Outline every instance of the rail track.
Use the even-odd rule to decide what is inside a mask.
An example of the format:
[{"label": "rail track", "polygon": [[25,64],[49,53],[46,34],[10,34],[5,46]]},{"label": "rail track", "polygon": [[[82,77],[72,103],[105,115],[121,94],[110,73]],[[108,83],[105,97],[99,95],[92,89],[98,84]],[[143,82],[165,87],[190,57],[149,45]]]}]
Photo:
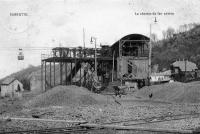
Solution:
[{"label": "rail track", "polygon": [[[115,133],[120,131],[127,132],[131,133],[130,132],[142,134],[144,131],[149,133],[150,132],[154,134],[171,134],[169,133],[184,134],[182,133],[186,134],[193,133],[193,131],[189,130],[182,130],[184,131],[176,130],[172,130],[154,129],[137,128],[127,127],[120,126],[114,127],[105,127],[99,126],[101,127],[91,126],[76,126],[76,127],[58,128],[45,129],[35,130],[16,131],[8,132],[4,132],[0,133],[1,134],[94,134],[92,133],[101,134],[108,133],[112,131]],[[108,130],[109,128],[109,132]]]},{"label": "rail track", "polygon": [[99,124],[80,124],[73,127],[57,128],[44,129],[36,130],[15,131],[9,132],[0,132],[0,134],[44,134],[83,134],[91,132],[97,133],[95,132],[98,131],[108,129],[118,130],[133,131],[147,131],[151,132],[170,133],[195,133],[195,131],[193,130],[182,130],[166,129],[154,128],[148,129],[150,128],[141,127],[141,125],[147,125],[153,123],[159,123],[169,121],[181,120],[189,118],[200,118],[200,113],[190,113],[186,114],[170,115],[155,117],[139,119],[122,120],[120,121],[111,122]]},{"label": "rail track", "polygon": [[90,128],[78,126],[74,126],[74,127],[57,128],[44,129],[28,130],[19,131],[5,132],[0,132],[0,134],[82,134],[86,133],[90,131],[90,132],[93,131],[101,129],[99,128]]},{"label": "rail track", "polygon": [[180,120],[190,118],[200,118],[200,113],[190,113],[186,114],[182,114],[174,115],[170,115],[160,116],[147,118],[137,119],[124,120],[111,122],[101,124],[103,125],[118,124],[122,124],[122,122],[124,126],[139,125],[145,124],[156,123],[169,121]]}]

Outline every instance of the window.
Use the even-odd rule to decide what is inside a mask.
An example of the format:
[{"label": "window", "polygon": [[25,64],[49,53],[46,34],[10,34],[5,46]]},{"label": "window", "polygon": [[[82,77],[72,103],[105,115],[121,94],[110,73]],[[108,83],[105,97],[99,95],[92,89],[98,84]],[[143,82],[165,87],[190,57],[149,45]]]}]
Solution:
[{"label": "window", "polygon": [[21,90],[19,83],[17,87],[17,92],[20,92]]},{"label": "window", "polygon": [[128,62],[128,74],[132,73],[132,67]]}]

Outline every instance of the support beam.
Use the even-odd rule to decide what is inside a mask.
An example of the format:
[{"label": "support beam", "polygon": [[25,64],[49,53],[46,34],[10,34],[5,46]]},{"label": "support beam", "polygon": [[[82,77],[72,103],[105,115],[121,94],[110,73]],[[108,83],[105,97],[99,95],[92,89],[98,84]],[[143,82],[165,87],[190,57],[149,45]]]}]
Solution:
[{"label": "support beam", "polygon": [[[72,73],[70,73],[71,80],[70,82],[72,85]],[[72,61],[71,64],[71,70],[69,71],[72,71]]]},{"label": "support beam", "polygon": [[[70,84],[72,84],[72,73],[70,73],[70,78],[71,76]],[[72,71],[72,60],[71,63],[70,72]],[[72,49],[70,52],[70,57],[72,57]]]},{"label": "support beam", "polygon": [[45,63],[45,79],[44,83],[45,87],[44,85],[44,91],[46,91],[46,61]]},{"label": "support beam", "polygon": [[[76,74],[77,72],[77,67],[76,69],[77,63],[77,59],[75,57],[75,65],[74,63],[75,70]],[[76,75],[75,73],[74,78]],[[75,84],[76,84],[76,83],[75,82]]]},{"label": "support beam", "polygon": [[43,87],[43,61],[41,59],[41,86],[42,92],[44,90]]},{"label": "support beam", "polygon": [[55,85],[55,60],[54,62],[54,87]]},{"label": "support beam", "polygon": [[68,84],[67,81],[68,72],[67,71],[67,65],[68,65],[65,61],[65,84],[67,85]]},{"label": "support beam", "polygon": [[[81,70],[82,66],[81,65],[80,70],[80,86],[82,86],[82,82],[81,81],[82,81],[82,77]],[[79,64],[83,65],[81,63]]]},{"label": "support beam", "polygon": [[114,60],[115,52],[114,50],[113,55],[112,68],[112,83],[114,80]]},{"label": "support beam", "polygon": [[50,88],[51,86],[51,62],[49,63],[50,67],[49,69],[50,75],[50,79],[49,77],[50,81]]},{"label": "support beam", "polygon": [[104,62],[101,62],[101,69],[103,70],[102,77],[102,81],[100,82],[104,83],[105,81],[105,76],[104,72],[105,74],[105,69]]},{"label": "support beam", "polygon": [[62,66],[62,62],[60,62],[60,85],[62,85],[62,70],[63,70]]},{"label": "support beam", "polygon": [[[85,87],[86,84],[86,75],[87,73],[84,67],[84,82],[83,82]],[[89,63],[85,63],[84,66],[87,64]]]}]

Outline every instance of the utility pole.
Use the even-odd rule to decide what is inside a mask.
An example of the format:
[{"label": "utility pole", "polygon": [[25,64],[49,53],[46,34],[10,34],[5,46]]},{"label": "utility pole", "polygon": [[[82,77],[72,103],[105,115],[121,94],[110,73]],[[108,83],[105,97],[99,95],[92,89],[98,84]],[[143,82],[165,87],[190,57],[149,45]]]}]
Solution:
[{"label": "utility pole", "polygon": [[95,74],[97,77],[97,61],[96,48],[96,42],[97,38],[95,37],[91,37],[91,42],[92,44],[94,40],[95,46],[95,56],[94,54],[95,60]]},{"label": "utility pole", "polygon": [[152,25],[157,23],[156,16],[153,24],[151,22],[150,25],[150,36],[149,49],[149,58],[148,71],[148,79],[149,81],[148,82],[150,86],[150,82],[151,68],[151,62],[152,48],[152,38],[151,40],[152,36],[151,38],[152,34]]},{"label": "utility pole", "polygon": [[122,73],[122,65],[123,67],[122,63],[123,65],[122,60],[122,49],[121,40],[119,40],[119,62],[120,66],[119,69],[120,67],[119,71],[120,83],[121,87],[122,85],[122,76],[123,78]]},{"label": "utility pole", "polygon": [[85,29],[83,27],[83,46],[84,50],[83,48],[84,53],[84,57],[86,57],[85,46]]},{"label": "utility pole", "polygon": [[113,53],[113,61],[112,74],[112,83],[114,80],[114,63],[115,65],[114,61],[115,51]]}]

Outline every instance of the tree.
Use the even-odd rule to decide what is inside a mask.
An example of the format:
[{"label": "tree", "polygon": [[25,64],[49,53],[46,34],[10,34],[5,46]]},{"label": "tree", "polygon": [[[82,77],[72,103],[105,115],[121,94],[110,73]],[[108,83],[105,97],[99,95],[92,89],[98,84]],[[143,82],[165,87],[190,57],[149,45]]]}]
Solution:
[{"label": "tree", "polygon": [[177,33],[181,33],[185,31],[184,28],[184,26],[182,25],[180,25],[177,31],[179,32]]},{"label": "tree", "polygon": [[186,24],[180,25],[177,31],[177,33],[182,33],[190,30],[196,26],[198,25],[195,23],[188,23],[190,24]]},{"label": "tree", "polygon": [[199,39],[200,31],[200,25],[194,24],[186,25],[188,26],[183,25],[179,27],[183,29],[178,29],[186,32],[181,33],[181,32],[176,33],[176,36],[174,36],[174,30],[173,28],[169,28],[165,31],[163,31],[163,35],[164,39],[166,36],[166,39],[161,40],[157,42],[157,45],[153,47],[152,52],[154,56],[153,55],[152,62],[154,64],[158,64],[159,66],[159,70],[161,70],[164,68],[170,69],[169,68],[171,63],[172,63],[178,59],[187,59],[195,63],[200,67],[200,37]]},{"label": "tree", "polygon": [[166,34],[167,35],[166,31],[162,31],[163,37],[163,39],[166,39],[167,38]]},{"label": "tree", "polygon": [[172,38],[175,32],[174,28],[170,27],[169,27],[166,32],[166,36],[168,40],[169,39]]},{"label": "tree", "polygon": [[189,23],[188,26],[188,30],[190,30],[196,26],[196,23]]},{"label": "tree", "polygon": [[157,42],[158,40],[157,34],[153,33],[151,34],[151,38],[153,42]]}]

